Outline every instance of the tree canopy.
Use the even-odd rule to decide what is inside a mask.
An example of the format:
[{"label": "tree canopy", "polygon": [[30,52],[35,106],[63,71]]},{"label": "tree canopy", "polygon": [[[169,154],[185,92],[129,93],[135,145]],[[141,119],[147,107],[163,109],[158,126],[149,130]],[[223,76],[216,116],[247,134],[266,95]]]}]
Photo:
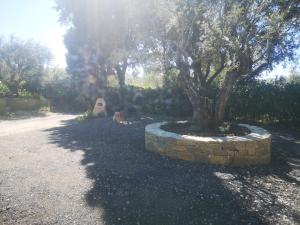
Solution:
[{"label": "tree canopy", "polygon": [[[157,9],[168,33],[165,40],[169,43],[171,54],[170,62],[179,70],[179,82],[189,98],[194,108],[194,121],[203,127],[222,122],[227,101],[233,86],[238,79],[247,79],[257,76],[263,71],[286,59],[293,60],[295,55],[295,49],[299,48],[299,25],[300,5],[298,1],[262,0],[253,1],[245,0],[239,1],[231,0],[199,1],[176,0],[172,1],[161,1]],[[212,84],[217,79],[221,80],[219,90],[215,93]]]},{"label": "tree canopy", "polygon": [[[178,83],[188,97],[193,107],[194,113],[193,117],[194,123],[203,128],[215,126],[223,121],[226,106],[233,87],[238,80],[255,78],[262,72],[285,60],[295,60],[294,50],[299,48],[300,26],[300,3],[296,0],[166,0],[159,1],[153,0],[119,0],[115,1],[103,0],[57,0],[57,6],[61,16],[61,21],[70,26],[65,40],[68,51],[68,66],[71,73],[85,79],[90,77],[93,84],[97,90],[105,90],[107,75],[112,74],[117,75],[121,89],[124,89],[126,68],[130,65],[134,65],[146,59],[146,65],[151,62],[159,62],[163,65],[165,70],[174,68],[178,69]],[[87,90],[92,90],[91,86],[87,86]],[[121,96],[125,94],[121,91]]]},{"label": "tree canopy", "polygon": [[9,90],[9,95],[18,95],[18,91],[23,88],[34,93],[39,92],[37,90],[40,86],[42,76],[45,72],[46,67],[50,63],[52,58],[51,53],[49,49],[37,43],[30,41],[24,41],[13,36],[11,36],[8,40],[0,39],[0,78],[1,82],[7,86]]},{"label": "tree canopy", "polygon": [[[72,1],[68,0],[61,0],[57,2],[57,8],[60,12],[62,22],[70,26],[65,38],[65,42],[68,50],[67,61],[70,72],[78,77],[81,84],[88,77],[91,82],[83,87],[83,92],[86,92],[86,96],[90,97],[94,100],[99,95],[105,95],[105,88],[107,85],[107,76],[114,74],[118,79],[121,91],[120,93],[121,99],[124,94],[125,86],[125,74],[128,67],[136,65],[140,60],[140,55],[139,53],[142,48],[142,44],[145,39],[141,36],[144,32],[140,25],[146,15],[141,13],[138,7],[141,4],[136,1],[122,0],[114,1],[102,0],[98,1],[94,0],[91,1],[81,0]],[[88,93],[90,89],[94,89],[93,93]]]}]

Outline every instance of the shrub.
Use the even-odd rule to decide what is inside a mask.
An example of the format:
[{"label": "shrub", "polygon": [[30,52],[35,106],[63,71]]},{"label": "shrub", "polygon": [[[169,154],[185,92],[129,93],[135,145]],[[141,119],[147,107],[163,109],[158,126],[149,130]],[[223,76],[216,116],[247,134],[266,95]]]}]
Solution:
[{"label": "shrub", "polygon": [[25,89],[19,89],[18,92],[18,97],[30,98],[34,98],[38,99],[41,97],[37,94],[35,94],[30,92]]},{"label": "shrub", "polygon": [[93,118],[93,115],[91,110],[87,110],[87,111],[83,113],[84,114],[76,118],[78,121],[85,121],[90,119]]},{"label": "shrub", "polygon": [[[145,89],[132,86],[128,86],[127,89],[126,100],[129,107],[128,111],[132,113],[139,112],[144,113],[164,115],[175,116],[189,116],[191,113],[191,106],[187,98],[183,95],[181,91],[177,89],[160,89],[162,88],[154,89]],[[116,111],[119,111],[120,107],[118,90],[112,88],[108,91],[106,100],[108,113],[111,114]]]},{"label": "shrub", "polygon": [[[300,123],[300,83],[289,83],[282,79],[270,82],[255,80],[248,82],[240,82],[234,89],[229,100],[229,104],[227,108],[226,116],[227,120],[236,121],[245,121],[251,123],[257,122],[270,123]],[[192,108],[189,101],[178,87],[171,85],[169,87],[153,89],[145,89],[131,86],[127,87],[127,100],[129,107],[129,111],[161,115],[165,115],[179,117],[188,117],[192,115]],[[109,90],[107,98],[107,107],[110,114],[119,110],[119,94],[117,88],[113,88]]]},{"label": "shrub", "polygon": [[10,91],[8,87],[3,83],[0,81],[0,97],[3,97],[7,95],[8,93],[9,95],[9,91]]},{"label": "shrub", "polygon": [[88,106],[87,102],[83,98],[78,90],[74,86],[72,82],[72,78],[70,74],[68,74],[65,70],[54,68],[48,71],[47,75],[43,78],[41,94],[44,97],[49,100],[51,107],[51,111],[68,112],[83,112],[87,110]]},{"label": "shrub", "polygon": [[239,120],[261,122],[268,123],[281,122],[283,123],[300,122],[300,84],[294,83],[288,83],[283,80],[278,80],[273,82],[258,81],[254,81],[248,84],[239,83],[232,93],[227,111],[227,118],[233,120]]}]

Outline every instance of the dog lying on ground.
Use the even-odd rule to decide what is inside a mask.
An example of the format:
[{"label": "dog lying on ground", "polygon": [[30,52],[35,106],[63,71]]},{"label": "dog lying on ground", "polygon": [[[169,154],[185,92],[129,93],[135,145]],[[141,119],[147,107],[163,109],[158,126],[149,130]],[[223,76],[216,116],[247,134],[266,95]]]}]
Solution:
[{"label": "dog lying on ground", "polygon": [[124,122],[125,121],[125,117],[123,113],[121,112],[115,112],[114,116],[113,117],[113,121],[119,123]]}]

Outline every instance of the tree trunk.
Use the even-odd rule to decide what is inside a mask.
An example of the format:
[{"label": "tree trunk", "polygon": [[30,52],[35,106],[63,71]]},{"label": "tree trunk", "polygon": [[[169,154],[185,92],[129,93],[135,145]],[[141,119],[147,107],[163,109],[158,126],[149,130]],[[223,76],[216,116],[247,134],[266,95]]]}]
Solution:
[{"label": "tree trunk", "polygon": [[18,93],[19,89],[19,84],[18,82],[14,80],[15,81],[10,82],[10,86],[9,87],[11,95],[17,97],[19,96],[19,91]]},{"label": "tree trunk", "polygon": [[191,100],[191,102],[193,109],[193,122],[192,120],[193,125],[199,129],[204,130],[208,130],[214,127],[214,123],[213,116],[214,115],[213,111],[214,101],[211,99],[207,97],[204,97],[200,96],[196,99]]},{"label": "tree trunk", "polygon": [[116,66],[116,70],[118,79],[119,87],[120,88],[119,91],[120,103],[121,111],[125,111],[127,110],[126,93],[125,76],[127,68],[127,60],[124,60],[122,67],[120,65]]},{"label": "tree trunk", "polygon": [[230,71],[226,73],[224,82],[220,92],[216,100],[215,109],[215,116],[214,121],[216,125],[221,124],[224,120],[224,116],[226,107],[234,84],[237,79],[238,75],[239,74],[235,71]]},{"label": "tree trunk", "polygon": [[207,130],[211,129],[214,125],[214,101],[212,96],[208,98],[208,91],[204,88],[202,88],[202,96],[198,90],[194,88],[191,80],[189,80],[190,74],[190,70],[188,65],[179,61],[178,66],[179,64],[180,72],[178,78],[179,85],[181,86],[188,97],[192,105],[193,110],[193,114],[192,125],[191,129],[200,130]]},{"label": "tree trunk", "polygon": [[120,91],[119,89],[120,100],[121,110],[125,110],[127,104],[126,103],[126,94],[125,77],[125,73],[123,73],[118,75],[119,85]]}]

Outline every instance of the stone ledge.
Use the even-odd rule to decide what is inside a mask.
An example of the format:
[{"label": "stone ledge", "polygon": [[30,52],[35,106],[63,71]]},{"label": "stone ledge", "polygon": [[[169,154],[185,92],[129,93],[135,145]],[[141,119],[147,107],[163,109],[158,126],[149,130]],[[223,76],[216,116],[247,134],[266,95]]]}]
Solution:
[{"label": "stone ledge", "polygon": [[168,122],[164,122],[162,123],[156,123],[145,126],[145,143],[146,149],[156,152],[162,155],[184,160],[192,161],[196,161],[213,164],[222,165],[238,165],[236,166],[250,165],[267,164],[270,162],[271,148],[271,134],[267,131],[259,127],[247,125],[248,124],[239,124],[239,126],[247,127],[250,131],[249,135],[241,136],[213,137],[201,137],[197,136],[181,135],[175,133],[164,131],[160,127]]}]

